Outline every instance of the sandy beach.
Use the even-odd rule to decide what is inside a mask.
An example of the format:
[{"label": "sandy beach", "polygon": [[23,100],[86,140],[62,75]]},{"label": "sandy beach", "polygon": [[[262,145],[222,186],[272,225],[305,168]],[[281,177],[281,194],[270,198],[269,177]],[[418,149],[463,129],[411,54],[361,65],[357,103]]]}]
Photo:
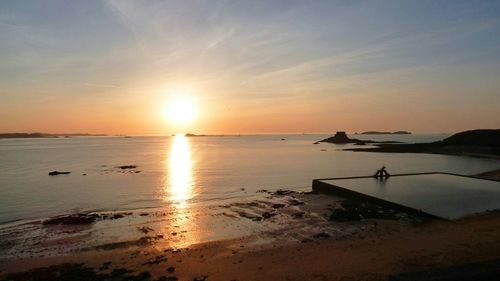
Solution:
[{"label": "sandy beach", "polygon": [[[489,212],[453,221],[434,220],[397,216],[387,219],[372,218],[359,221],[336,222],[328,220],[328,214],[341,203],[343,199],[325,195],[281,191],[273,193],[268,192],[268,203],[276,207],[274,215],[265,215],[268,205],[262,204],[258,206],[253,202],[238,205],[239,220],[264,225],[265,231],[234,238],[202,242],[183,247],[171,247],[182,243],[173,243],[171,238],[141,239],[142,243],[120,244],[49,256],[33,255],[29,257],[5,259],[0,263],[0,272],[6,280],[42,280],[53,274],[77,276],[90,273],[96,281],[112,277],[118,280],[387,280],[388,276],[394,274],[496,259],[500,258],[500,213]],[[57,242],[68,246],[76,242],[70,239]],[[498,176],[498,171],[488,173],[489,177]],[[269,216],[268,220],[255,219]]]},{"label": "sandy beach", "polygon": [[[149,272],[154,280],[163,276],[174,276],[180,280],[193,280],[207,276],[206,280],[385,280],[391,274],[500,258],[500,214],[492,213],[453,222],[436,221],[414,226],[403,225],[390,221],[377,221],[377,226],[344,239],[319,238],[305,243],[296,243],[279,246],[270,245],[245,248],[249,240],[241,239],[213,242],[176,250],[158,248],[153,245],[129,249],[102,251],[59,257],[18,260],[4,263],[0,266],[4,273],[64,263],[83,263],[99,272],[108,273],[113,269],[122,268],[134,271],[130,274]],[[173,268],[172,272],[168,273],[168,268]]]}]

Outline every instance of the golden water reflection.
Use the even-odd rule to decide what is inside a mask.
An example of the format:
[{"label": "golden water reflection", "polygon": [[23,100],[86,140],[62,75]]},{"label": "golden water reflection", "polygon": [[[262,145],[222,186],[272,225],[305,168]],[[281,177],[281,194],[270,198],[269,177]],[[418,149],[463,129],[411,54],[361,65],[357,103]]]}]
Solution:
[{"label": "golden water reflection", "polygon": [[167,242],[170,247],[178,248],[197,243],[199,242],[200,235],[195,217],[197,216],[197,210],[190,205],[189,200],[194,197],[195,181],[193,170],[194,164],[191,147],[189,140],[185,135],[177,135],[172,138],[166,163],[167,177],[164,193],[164,201],[167,202],[172,209],[171,216],[164,229],[167,234],[177,233],[174,235],[167,235],[171,237]]},{"label": "golden water reflection", "polygon": [[193,197],[193,188],[194,184],[193,173],[193,164],[191,152],[191,147],[188,138],[183,135],[176,135],[172,141],[168,161],[168,179],[169,179],[167,188],[168,200],[174,203],[178,207],[187,207],[187,201]]}]

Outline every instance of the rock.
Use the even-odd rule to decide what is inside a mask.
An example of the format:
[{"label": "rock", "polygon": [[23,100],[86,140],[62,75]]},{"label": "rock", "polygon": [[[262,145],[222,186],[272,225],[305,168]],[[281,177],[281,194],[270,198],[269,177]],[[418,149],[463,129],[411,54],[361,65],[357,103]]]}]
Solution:
[{"label": "rock", "polygon": [[164,256],[164,255],[160,255],[156,257],[153,260],[149,261],[146,262],[141,265],[150,265],[157,264],[162,262],[166,262],[167,261],[167,257]]},{"label": "rock", "polygon": [[205,275],[206,276],[197,277],[192,280],[194,281],[204,281],[209,277]]},{"label": "rock", "polygon": [[334,210],[330,216],[331,221],[343,222],[357,220],[367,219],[371,218],[382,219],[400,219],[401,214],[396,212],[392,209],[385,207],[373,204],[366,202],[354,200],[345,200],[341,202],[342,208],[338,208]]},{"label": "rock", "polygon": [[137,227],[137,230],[145,234],[149,233],[149,232],[153,231],[153,229],[149,227],[145,226],[141,226],[143,227]]},{"label": "rock", "polygon": [[137,168],[137,165],[123,165],[121,166],[117,166],[117,168],[124,169],[133,169]]},{"label": "rock", "polygon": [[331,236],[331,235],[325,232],[321,232],[321,233],[316,234],[312,237],[319,239],[317,238],[323,239],[332,237]]},{"label": "rock", "polygon": [[291,215],[291,216],[296,219],[301,219],[303,218],[305,213],[303,212],[298,212]]},{"label": "rock", "polygon": [[301,205],[306,204],[302,201],[294,198],[292,198],[288,200],[288,203],[293,206],[297,205]]},{"label": "rock", "polygon": [[264,219],[268,219],[272,217],[277,215],[276,213],[264,212],[262,215],[262,216]]},{"label": "rock", "polygon": [[45,220],[41,223],[44,225],[82,225],[94,223],[97,220],[101,217],[97,214],[91,213],[93,214],[85,213],[79,213],[81,214],[76,214],[66,215],[55,217]]},{"label": "rock", "polygon": [[354,143],[361,142],[358,140],[354,139],[350,139],[344,131],[337,131],[334,136],[320,141],[321,142],[327,142],[331,143],[340,144]]},{"label": "rock", "polygon": [[294,191],[286,190],[278,189],[280,190],[278,190],[275,192],[271,194],[275,195],[287,195],[296,193]]},{"label": "rock", "polygon": [[53,172],[49,172],[48,175],[50,176],[54,176],[64,174],[69,174],[72,172],[65,172],[55,171],[51,171]]},{"label": "rock", "polygon": [[171,267],[167,268],[167,270],[169,273],[173,273],[175,270],[175,268],[174,267]]},{"label": "rock", "polygon": [[338,208],[334,210],[330,216],[329,220],[334,221],[340,222],[344,222],[354,220],[358,218],[353,218],[352,215],[345,210],[343,209]]},{"label": "rock", "polygon": [[[320,142],[324,142],[338,144],[354,144],[361,145],[369,143],[378,143],[382,144],[387,143],[400,143],[396,141],[382,141],[364,140],[356,139],[352,138],[352,139],[348,137],[346,133],[343,131],[338,131],[334,136],[318,141]],[[318,142],[314,143],[317,144]]]},{"label": "rock", "polygon": [[119,213],[117,214],[112,215],[110,219],[117,219],[122,218],[126,215],[122,214]]}]

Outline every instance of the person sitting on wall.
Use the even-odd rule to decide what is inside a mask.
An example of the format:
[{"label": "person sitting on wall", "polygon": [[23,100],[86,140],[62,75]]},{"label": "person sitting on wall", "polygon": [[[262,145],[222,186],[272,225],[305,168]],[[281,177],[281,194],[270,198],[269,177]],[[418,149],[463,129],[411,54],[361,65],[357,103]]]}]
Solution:
[{"label": "person sitting on wall", "polygon": [[386,178],[390,176],[390,174],[386,171],[386,167],[384,166],[382,166],[382,168],[377,170],[376,174],[373,176],[376,178],[384,178],[384,177]]}]

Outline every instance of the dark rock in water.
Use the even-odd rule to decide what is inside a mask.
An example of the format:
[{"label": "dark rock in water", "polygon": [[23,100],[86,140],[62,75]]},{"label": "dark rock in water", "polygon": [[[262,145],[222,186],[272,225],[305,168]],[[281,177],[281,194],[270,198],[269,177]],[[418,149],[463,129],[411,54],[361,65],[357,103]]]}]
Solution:
[{"label": "dark rock in water", "polygon": [[50,176],[54,176],[64,174],[69,174],[72,172],[65,172],[55,171],[51,171],[53,172],[49,172],[48,175]]},{"label": "dark rock in water", "polygon": [[351,142],[351,139],[347,136],[346,132],[342,131],[338,131],[334,136],[330,138],[331,141],[335,141],[339,143],[347,143]]},{"label": "dark rock in water", "polygon": [[44,225],[84,225],[93,223],[101,217],[97,214],[79,213],[81,214],[77,214],[65,215],[56,217],[45,220],[41,223]]},{"label": "dark rock in water", "polygon": [[117,166],[117,168],[124,169],[133,169],[137,168],[137,165],[123,165],[121,166]]},{"label": "dark rock in water", "polygon": [[332,137],[331,137],[324,139],[318,142],[325,142],[339,144],[359,143],[364,143],[364,141],[356,139],[352,139],[348,137],[346,133],[343,131],[339,131]]},{"label": "dark rock in water", "polygon": [[368,140],[352,139],[348,137],[346,133],[342,131],[338,131],[333,137],[331,137],[324,139],[318,142],[324,142],[338,144],[354,144],[361,145],[369,143],[399,143],[401,142],[393,141],[378,141]]},{"label": "dark rock in water", "polygon": [[167,270],[170,274],[171,273],[175,271],[175,268],[174,267],[171,267],[167,268]]},{"label": "dark rock in water", "polygon": [[112,215],[110,219],[117,219],[122,218],[126,215],[122,214],[119,213],[117,214]]}]

